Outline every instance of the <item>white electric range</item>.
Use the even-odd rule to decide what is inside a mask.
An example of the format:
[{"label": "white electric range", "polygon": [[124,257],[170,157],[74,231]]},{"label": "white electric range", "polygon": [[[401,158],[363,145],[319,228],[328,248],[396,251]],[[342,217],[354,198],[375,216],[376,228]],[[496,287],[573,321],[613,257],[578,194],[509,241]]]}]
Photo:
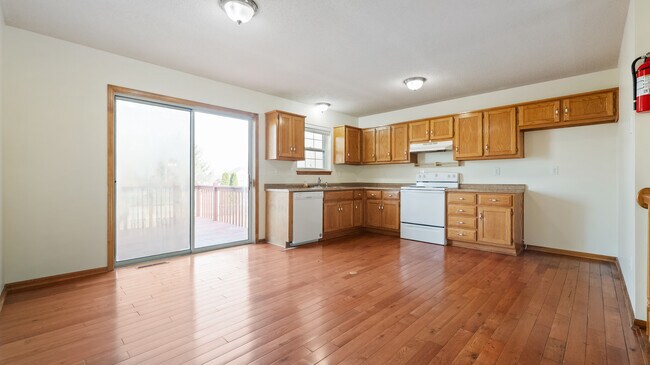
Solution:
[{"label": "white electric range", "polygon": [[459,173],[423,172],[416,175],[416,185],[401,187],[401,238],[443,245],[446,244],[445,226],[446,216],[446,200],[445,189],[450,188],[459,188]]}]

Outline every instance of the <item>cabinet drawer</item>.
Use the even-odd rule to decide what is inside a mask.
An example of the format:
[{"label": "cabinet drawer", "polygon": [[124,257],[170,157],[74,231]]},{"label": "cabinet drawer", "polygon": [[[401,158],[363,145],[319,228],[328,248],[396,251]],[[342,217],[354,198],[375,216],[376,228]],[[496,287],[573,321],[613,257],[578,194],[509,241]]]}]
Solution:
[{"label": "cabinet drawer", "polygon": [[351,190],[347,191],[340,191],[328,192],[324,192],[324,201],[346,200],[353,200],[353,192],[354,191]]},{"label": "cabinet drawer", "polygon": [[382,194],[382,198],[385,200],[399,200],[400,198],[399,191],[383,191]]},{"label": "cabinet drawer", "polygon": [[470,230],[454,228],[448,228],[447,233],[448,231],[447,235],[448,239],[453,240],[468,241],[475,242],[476,240],[476,231],[474,230]]},{"label": "cabinet drawer", "polygon": [[476,229],[477,227],[477,223],[476,219],[472,217],[452,216],[448,216],[447,222],[449,227],[455,227],[465,229]]},{"label": "cabinet drawer", "polygon": [[474,206],[454,205],[450,205],[449,204],[447,213],[450,215],[466,217],[472,217],[472,218],[476,217],[476,207]]},{"label": "cabinet drawer", "polygon": [[497,206],[508,207],[512,206],[512,195],[502,194],[478,194],[478,205]]},{"label": "cabinet drawer", "polygon": [[364,190],[354,190],[354,200],[362,200],[364,196]]},{"label": "cabinet drawer", "polygon": [[460,193],[454,192],[456,193],[448,193],[448,201],[449,203],[458,204],[476,204],[476,194],[470,193]]},{"label": "cabinet drawer", "polygon": [[367,190],[366,193],[366,197],[367,199],[380,200],[382,196],[381,191],[377,190]]}]

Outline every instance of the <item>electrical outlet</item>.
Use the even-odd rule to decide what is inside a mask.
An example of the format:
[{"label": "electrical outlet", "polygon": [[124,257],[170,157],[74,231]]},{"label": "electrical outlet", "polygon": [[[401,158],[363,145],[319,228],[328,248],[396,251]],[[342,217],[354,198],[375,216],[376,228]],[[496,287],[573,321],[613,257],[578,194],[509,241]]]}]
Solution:
[{"label": "electrical outlet", "polygon": [[501,172],[500,173],[500,168],[498,167],[496,167],[494,171],[495,176],[500,176]]},{"label": "electrical outlet", "polygon": [[552,170],[552,174],[557,176],[558,174],[559,176],[560,172],[559,166],[554,166]]}]

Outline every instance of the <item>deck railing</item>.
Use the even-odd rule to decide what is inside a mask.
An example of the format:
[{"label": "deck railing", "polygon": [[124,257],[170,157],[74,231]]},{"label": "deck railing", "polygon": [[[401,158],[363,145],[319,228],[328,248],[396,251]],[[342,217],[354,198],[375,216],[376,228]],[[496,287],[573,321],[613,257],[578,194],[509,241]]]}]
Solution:
[{"label": "deck railing", "polygon": [[[183,207],[188,206],[183,201],[186,197],[178,187],[167,186],[163,187],[122,187],[118,193],[120,201],[124,204],[118,213],[118,229],[123,230],[153,228],[173,225],[176,219],[187,219],[187,213]],[[240,227],[248,227],[248,187],[207,186],[196,186],[194,195],[195,203],[195,217],[208,219],[213,221],[226,223]]]},{"label": "deck railing", "polygon": [[244,227],[248,227],[248,189],[244,187],[212,186],[195,186],[195,216],[198,218],[204,218],[219,222],[227,223],[235,226]]}]

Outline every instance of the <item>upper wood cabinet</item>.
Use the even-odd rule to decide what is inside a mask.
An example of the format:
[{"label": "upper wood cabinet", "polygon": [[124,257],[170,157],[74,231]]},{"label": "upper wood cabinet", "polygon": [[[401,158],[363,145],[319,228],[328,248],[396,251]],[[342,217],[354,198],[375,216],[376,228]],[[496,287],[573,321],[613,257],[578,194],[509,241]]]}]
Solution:
[{"label": "upper wood cabinet", "polygon": [[361,164],[361,129],[348,126],[340,126],[334,128],[334,164]]},{"label": "upper wood cabinet", "polygon": [[375,129],[364,129],[362,133],[363,137],[362,138],[362,151],[363,149],[362,158],[362,163],[369,163],[376,162],[376,133]]},{"label": "upper wood cabinet", "polygon": [[304,160],[304,144],[305,116],[290,113],[282,111],[275,110],[266,113],[266,159],[294,161]]},{"label": "upper wood cabinet", "polygon": [[459,160],[497,159],[508,158],[523,158],[523,137],[517,128],[516,107],[500,109],[488,110],[484,112],[470,113],[460,115],[455,118],[454,159]]},{"label": "upper wood cabinet", "polygon": [[408,128],[408,124],[400,124],[396,125],[391,125],[391,161],[398,162],[402,162],[409,161],[409,149]]},{"label": "upper wood cabinet", "polygon": [[454,129],[453,117],[443,117],[434,119],[417,121],[409,123],[409,140],[411,143],[416,142],[422,142],[453,139]]},{"label": "upper wood cabinet", "polygon": [[381,127],[375,128],[376,134],[376,162],[391,162],[391,129],[390,125],[385,127]]},{"label": "upper wood cabinet", "polygon": [[521,106],[518,107],[519,121],[519,125],[520,129],[534,128],[541,125],[554,125],[554,123],[559,123],[561,120],[560,110],[561,106],[561,102],[559,99],[546,102],[530,104]]},{"label": "upper wood cabinet", "polygon": [[520,130],[532,130],[567,127],[583,125],[616,122],[618,119],[617,102],[618,94],[618,89],[612,89],[575,95],[557,99],[521,105],[518,108],[519,113],[518,117]]},{"label": "upper wood cabinet", "polygon": [[469,159],[483,156],[483,114],[479,112],[480,113],[469,113],[460,115],[455,117],[454,158],[458,160],[463,159]]},{"label": "upper wood cabinet", "polygon": [[484,156],[498,156],[517,155],[517,147],[518,132],[517,128],[516,111],[515,107],[506,109],[492,110],[484,112],[483,124]]}]

